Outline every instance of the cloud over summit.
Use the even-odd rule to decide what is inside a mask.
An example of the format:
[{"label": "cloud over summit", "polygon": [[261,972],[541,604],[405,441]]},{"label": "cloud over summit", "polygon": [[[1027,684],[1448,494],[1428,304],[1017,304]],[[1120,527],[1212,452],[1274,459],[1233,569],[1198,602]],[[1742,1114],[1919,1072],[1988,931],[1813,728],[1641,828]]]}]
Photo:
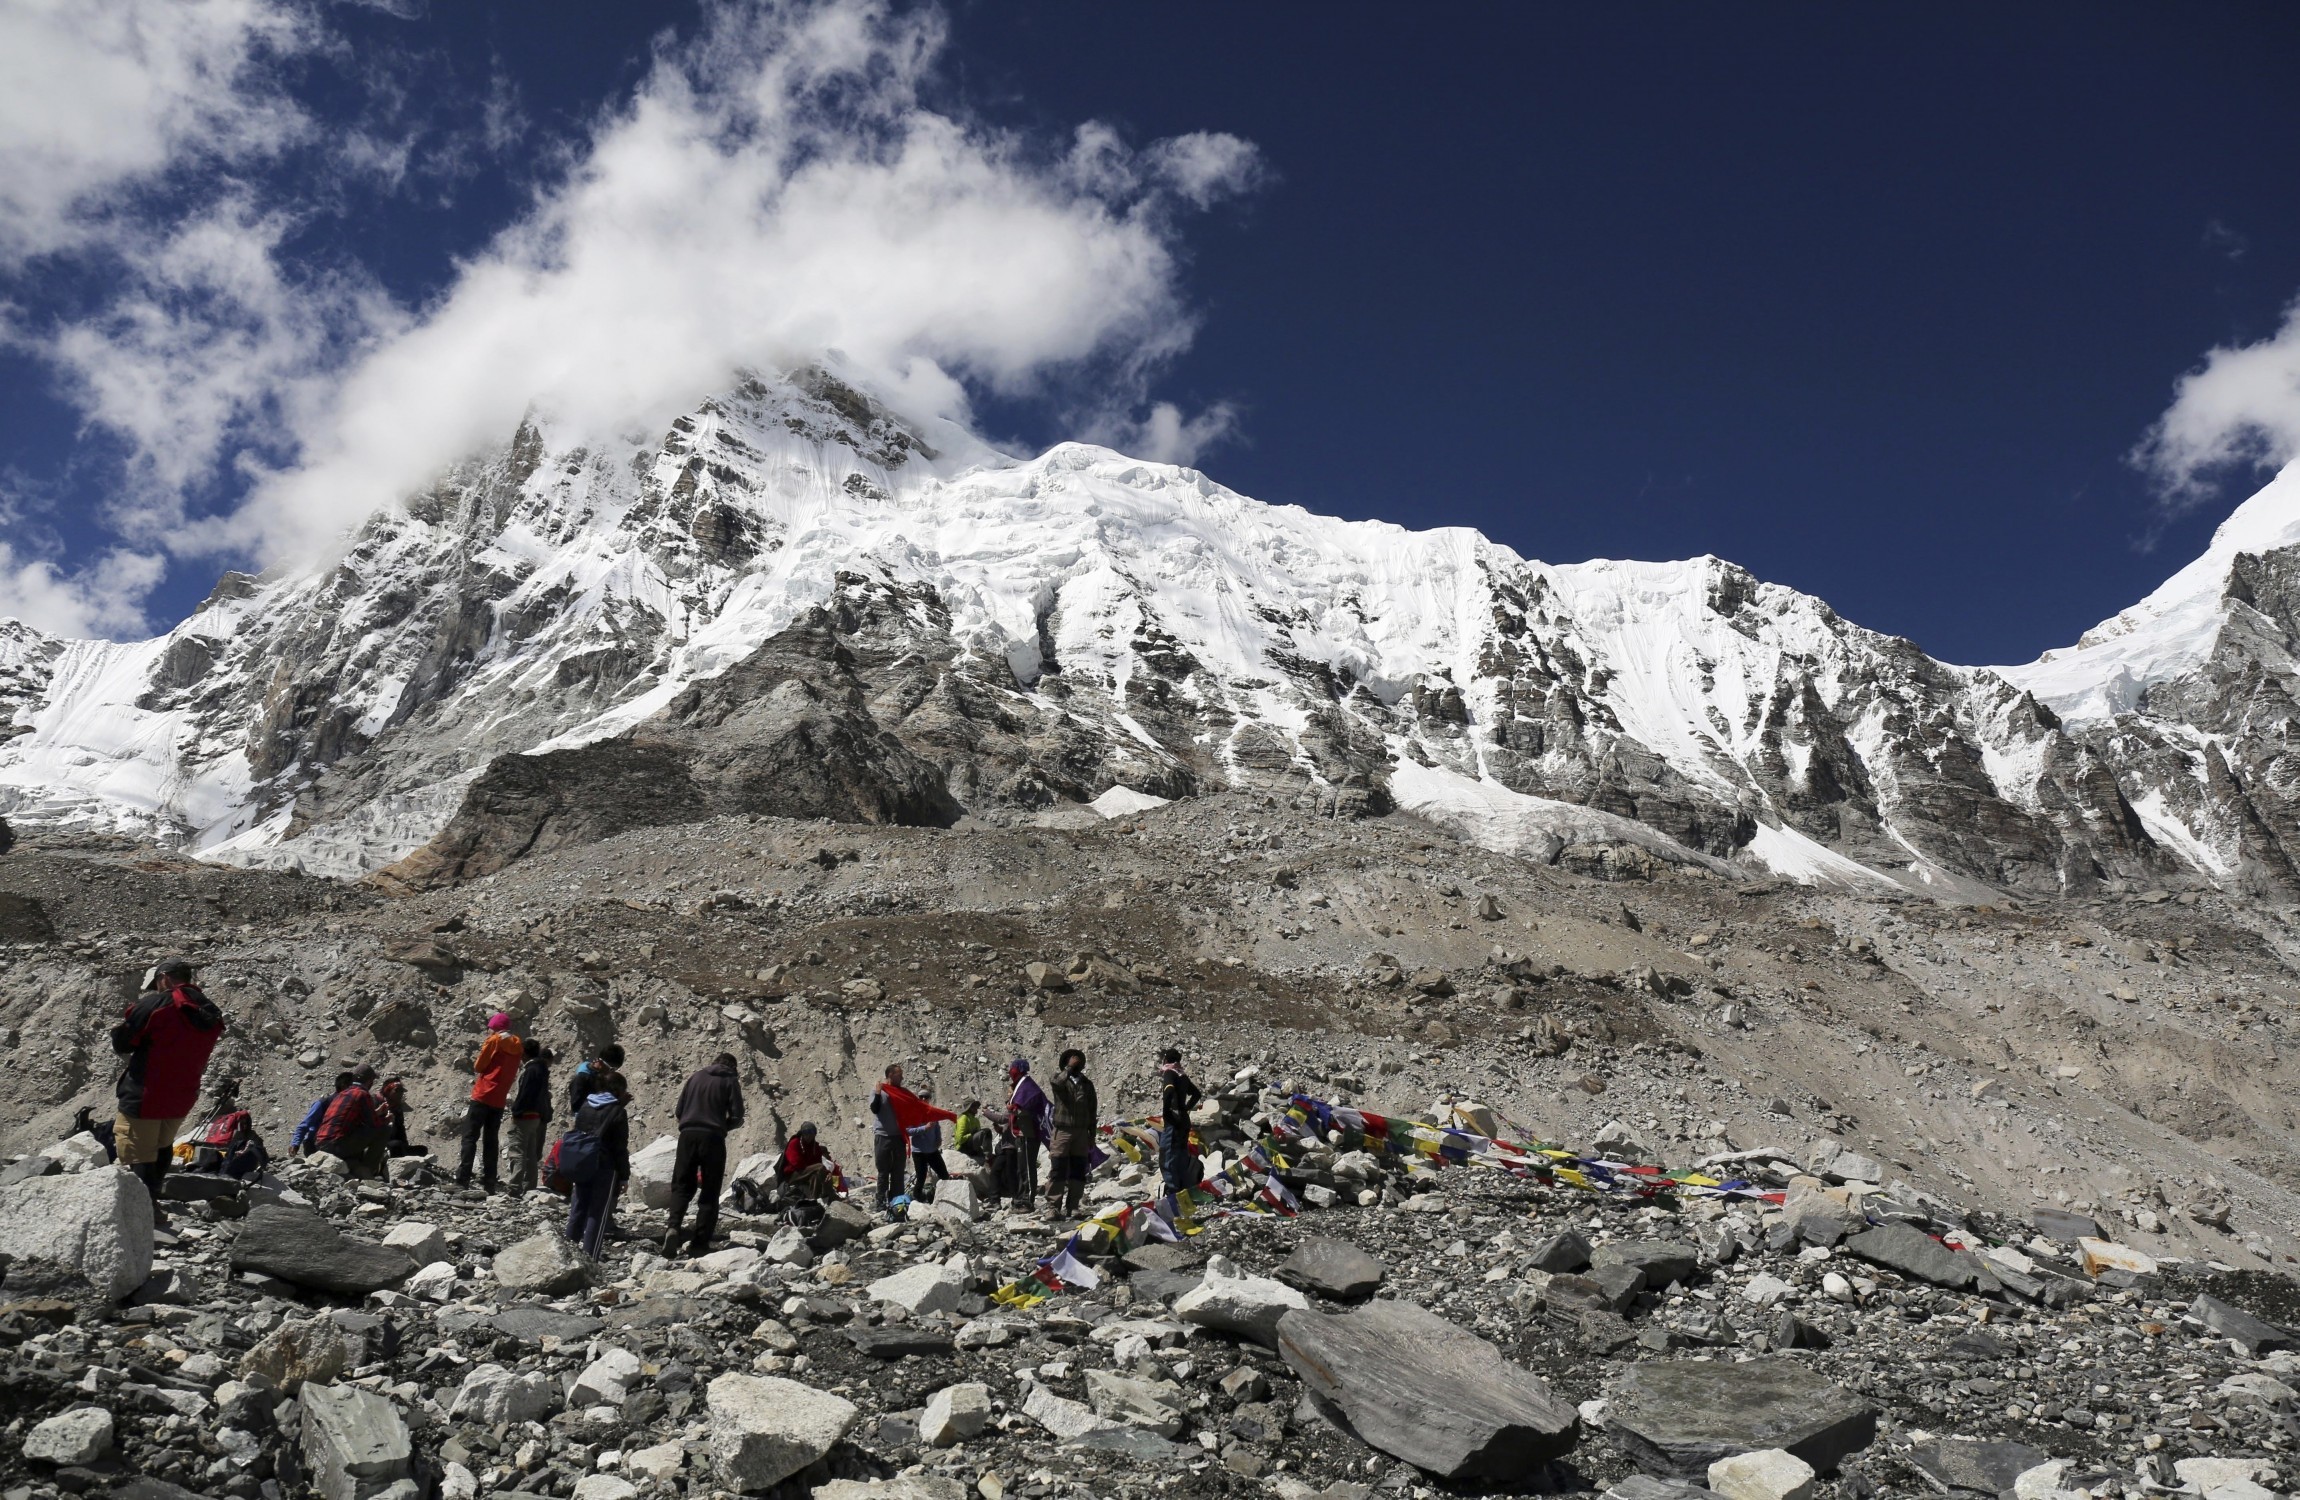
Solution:
[{"label": "cloud over summit", "polygon": [[[302,557],[511,429],[529,409],[601,435],[657,423],[750,366],[784,366],[836,349],[855,372],[916,415],[968,419],[970,391],[1049,400],[1086,431],[1138,440],[1137,452],[1186,461],[1231,426],[1227,407],[1191,414],[1151,399],[1153,377],[1195,332],[1180,280],[1179,233],[1188,216],[1252,186],[1262,169],[1251,144],[1211,132],[1135,145],[1098,122],[1055,140],[990,126],[940,99],[941,13],[869,0],[711,3],[692,36],[660,38],[636,88],[598,111],[518,213],[419,302],[390,296],[359,260],[298,251],[299,205],[269,196],[235,165],[302,128],[264,60],[302,39],[324,16],[250,0],[202,0],[211,22],[192,58],[153,75],[189,81],[132,136],[76,167],[79,185],[27,187],[27,254],[105,256],[124,271],[108,301],[12,334],[42,355],[88,421],[125,447],[135,479],[110,527],[152,554]],[[90,218],[85,205],[173,172],[202,184],[159,219]],[[90,44],[103,65],[148,66],[144,52],[112,35]],[[30,149],[18,124],[0,115],[0,161]],[[103,0],[131,21],[169,7]],[[41,562],[42,598],[71,583]],[[187,502],[221,476],[225,494]]]}]

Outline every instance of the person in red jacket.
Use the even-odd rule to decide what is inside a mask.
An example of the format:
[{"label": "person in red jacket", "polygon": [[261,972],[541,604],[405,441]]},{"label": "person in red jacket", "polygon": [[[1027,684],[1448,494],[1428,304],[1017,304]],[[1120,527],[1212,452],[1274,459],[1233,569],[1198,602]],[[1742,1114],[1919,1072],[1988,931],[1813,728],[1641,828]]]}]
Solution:
[{"label": "person in red jacket", "polygon": [[380,1178],[385,1175],[388,1156],[390,1109],[376,1090],[376,1069],[364,1064],[354,1071],[351,1084],[328,1102],[315,1131],[313,1147],[344,1160],[353,1178]]},{"label": "person in red jacket", "polygon": [[468,1187],[472,1180],[475,1154],[484,1146],[481,1175],[484,1191],[494,1193],[499,1186],[499,1157],[501,1122],[523,1061],[524,1050],[521,1040],[514,1034],[508,1014],[499,1011],[488,1017],[488,1034],[474,1061],[475,1075],[464,1124],[460,1160],[455,1179],[458,1187]]},{"label": "person in red jacket", "polygon": [[111,1045],[127,1060],[116,1086],[118,1113],[113,1130],[118,1157],[145,1181],[156,1211],[176,1134],[197,1101],[205,1067],[227,1024],[221,1010],[194,985],[194,968],[187,960],[172,957],[146,975],[144,991],[111,1032]]}]

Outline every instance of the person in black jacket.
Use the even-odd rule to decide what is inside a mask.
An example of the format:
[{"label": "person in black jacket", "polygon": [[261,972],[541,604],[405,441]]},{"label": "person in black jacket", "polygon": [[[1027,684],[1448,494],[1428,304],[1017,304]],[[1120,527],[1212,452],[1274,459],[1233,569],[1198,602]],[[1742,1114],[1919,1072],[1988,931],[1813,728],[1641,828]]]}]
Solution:
[{"label": "person in black jacket", "polygon": [[1162,1054],[1157,1076],[1161,1091],[1160,1160],[1166,1194],[1173,1195],[1196,1185],[1201,1175],[1200,1163],[1192,1147],[1190,1113],[1202,1100],[1203,1094],[1186,1073],[1179,1049],[1170,1046]]},{"label": "person in black jacket", "polygon": [[570,1116],[579,1111],[588,1095],[597,1090],[599,1080],[607,1074],[618,1073],[624,1062],[625,1054],[620,1044],[610,1043],[603,1047],[597,1056],[582,1063],[571,1076],[567,1105]]},{"label": "person in black jacket", "polygon": [[[675,1257],[684,1238],[692,1255],[704,1254],[717,1225],[720,1193],[726,1166],[728,1134],[744,1124],[744,1103],[733,1054],[724,1052],[688,1079],[677,1102],[678,1144],[672,1175],[672,1200],[662,1254]],[[699,1190],[701,1199],[691,1237],[682,1232],[686,1211]]]},{"label": "person in black jacket", "polygon": [[523,1060],[507,1110],[511,1118],[511,1162],[510,1183],[513,1191],[523,1193],[537,1189],[548,1124],[553,1116],[549,1071],[550,1056],[537,1038],[529,1037],[523,1040]]},{"label": "person in black jacket", "polygon": [[594,1089],[574,1115],[572,1129],[596,1136],[600,1147],[598,1169],[587,1179],[573,1185],[566,1232],[569,1239],[595,1258],[600,1254],[616,1186],[630,1172],[629,1123],[626,1106],[630,1091],[621,1074],[609,1068],[593,1076]]}]

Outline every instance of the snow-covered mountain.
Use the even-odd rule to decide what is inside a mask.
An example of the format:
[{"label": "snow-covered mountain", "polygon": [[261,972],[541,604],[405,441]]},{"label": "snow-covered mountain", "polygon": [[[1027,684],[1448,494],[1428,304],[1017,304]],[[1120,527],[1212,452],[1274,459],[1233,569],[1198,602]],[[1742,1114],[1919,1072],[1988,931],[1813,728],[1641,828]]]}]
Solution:
[{"label": "snow-covered mountain", "polygon": [[2204,878],[2292,894],[2300,833],[2278,743],[2289,722],[2292,558],[2300,530],[2300,483],[2288,474],[2240,511],[2205,558],[2073,652],[2021,669],[1954,668],[1724,562],[1539,564],[1466,529],[1416,532],[1255,503],[1192,471],[1076,444],[1014,460],[949,424],[910,423],[822,367],[743,381],[655,435],[584,447],[538,421],[360,530],[327,569],[289,576],[228,575],[196,613],[164,637],[132,644],[58,640],[0,622],[0,813],[21,822],[136,830],[212,859],[427,882],[478,874],[535,849],[726,811],[946,824],[1115,813],[1224,786],[1258,788],[1339,816],[1418,811],[1493,845],[1620,875],[1664,859],[1856,884],[1897,882],[2042,892]]}]

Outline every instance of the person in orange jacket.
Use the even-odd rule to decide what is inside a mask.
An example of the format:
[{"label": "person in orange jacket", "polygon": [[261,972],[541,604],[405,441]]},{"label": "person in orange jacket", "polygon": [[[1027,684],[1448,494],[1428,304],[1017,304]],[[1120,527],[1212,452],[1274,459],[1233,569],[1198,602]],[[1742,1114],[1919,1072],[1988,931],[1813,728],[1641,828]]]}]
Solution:
[{"label": "person in orange jacket", "polygon": [[488,1018],[488,1034],[474,1061],[475,1077],[466,1111],[459,1164],[455,1179],[459,1187],[470,1186],[475,1158],[484,1142],[481,1177],[484,1190],[491,1194],[498,1189],[501,1122],[524,1057],[523,1043],[512,1031],[509,1015],[498,1011]]}]

